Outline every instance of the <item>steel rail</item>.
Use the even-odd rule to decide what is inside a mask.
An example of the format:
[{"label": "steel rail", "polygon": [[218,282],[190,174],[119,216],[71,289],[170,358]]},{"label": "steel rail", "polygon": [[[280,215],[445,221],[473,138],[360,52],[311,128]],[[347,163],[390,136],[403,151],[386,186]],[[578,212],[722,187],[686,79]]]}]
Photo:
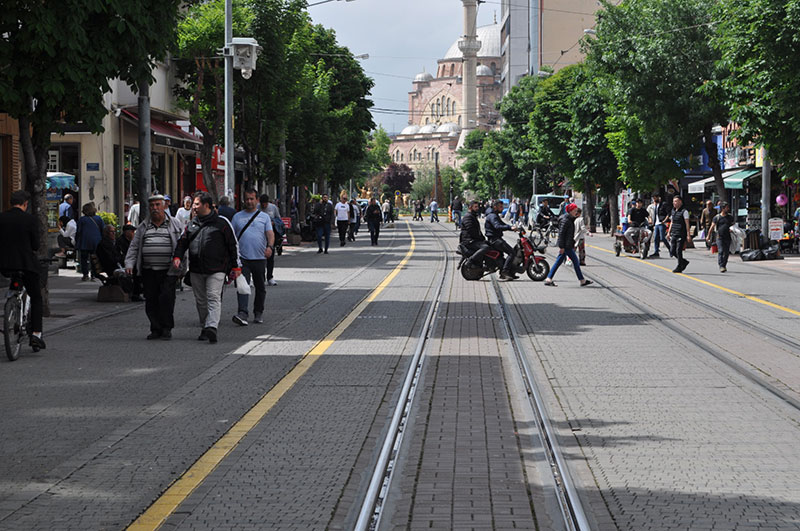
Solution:
[{"label": "steel rail", "polygon": [[501,317],[508,335],[510,348],[517,361],[528,389],[528,398],[537,420],[537,426],[555,481],[559,495],[558,499],[565,525],[567,529],[579,531],[589,531],[591,528],[578,493],[573,481],[555,432],[550,421],[546,405],[536,383],[526,350],[519,340],[520,335],[514,322],[507,308],[507,304],[496,279],[493,275],[492,280],[493,287],[498,300]]},{"label": "steel rail", "polygon": [[[427,348],[433,327],[434,320],[439,311],[441,295],[447,274],[450,259],[447,252],[444,252],[444,267],[424,323],[421,329],[416,348],[407,373],[387,432],[354,528],[357,531],[376,529],[379,524],[382,512],[382,504],[379,499],[380,492],[388,492],[394,472],[392,464],[397,455],[404,433],[405,420],[410,412],[425,358],[423,355]],[[444,244],[438,240],[444,249]]]}]

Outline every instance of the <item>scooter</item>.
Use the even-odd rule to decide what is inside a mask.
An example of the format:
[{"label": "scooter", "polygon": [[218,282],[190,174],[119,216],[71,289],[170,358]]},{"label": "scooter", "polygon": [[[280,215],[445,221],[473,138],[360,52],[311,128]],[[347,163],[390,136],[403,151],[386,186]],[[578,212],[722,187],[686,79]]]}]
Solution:
[{"label": "scooter", "polygon": [[[525,272],[531,280],[538,281],[544,280],[549,271],[550,267],[544,256],[537,255],[536,251],[543,254],[546,248],[542,246],[535,249],[531,242],[525,235],[525,230],[519,229],[519,242],[513,248],[514,258],[510,270],[515,273]],[[503,253],[493,248],[486,252],[481,266],[475,266],[469,260],[470,252],[464,244],[459,244],[457,253],[462,256],[458,268],[465,280],[477,280],[502,269],[505,261]]]},{"label": "scooter", "polygon": [[501,269],[504,263],[503,253],[495,249],[490,249],[484,254],[482,264],[479,266],[474,265],[469,259],[472,254],[464,243],[460,243],[456,252],[462,257],[458,265],[458,269],[461,273],[463,278],[467,280],[478,280]]},{"label": "scooter", "polygon": [[[646,227],[643,227],[633,235],[634,244],[631,244],[625,237],[623,232],[619,230],[615,233],[616,241],[614,244],[615,255],[619,257],[623,248],[627,253],[639,255],[641,259],[646,259],[649,251],[653,231]],[[642,239],[642,233],[647,230],[647,236]]]}]

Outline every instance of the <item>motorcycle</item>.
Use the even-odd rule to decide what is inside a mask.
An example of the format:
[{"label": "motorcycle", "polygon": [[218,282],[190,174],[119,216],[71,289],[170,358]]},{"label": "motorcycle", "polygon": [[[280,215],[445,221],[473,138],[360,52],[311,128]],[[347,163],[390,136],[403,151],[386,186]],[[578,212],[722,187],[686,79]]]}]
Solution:
[{"label": "motorcycle", "polygon": [[[515,273],[526,273],[531,280],[540,281],[545,280],[550,268],[544,256],[537,255],[536,251],[543,254],[546,248],[542,246],[535,248],[532,243],[525,235],[525,230],[519,229],[519,242],[513,248],[514,258],[510,270]],[[503,253],[493,248],[486,252],[483,258],[483,263],[479,266],[474,265],[468,260],[471,253],[464,243],[459,244],[457,253],[462,256],[458,268],[465,280],[478,280],[485,276],[501,270],[505,261]]]},{"label": "motorcycle", "polygon": [[[616,256],[620,256],[622,250],[624,249],[627,253],[639,255],[641,259],[646,259],[648,254],[652,237],[653,231],[646,227],[642,227],[641,229],[633,234],[634,244],[631,244],[619,229],[615,234],[616,240],[614,247]],[[642,234],[646,231],[646,237],[642,238]]]}]

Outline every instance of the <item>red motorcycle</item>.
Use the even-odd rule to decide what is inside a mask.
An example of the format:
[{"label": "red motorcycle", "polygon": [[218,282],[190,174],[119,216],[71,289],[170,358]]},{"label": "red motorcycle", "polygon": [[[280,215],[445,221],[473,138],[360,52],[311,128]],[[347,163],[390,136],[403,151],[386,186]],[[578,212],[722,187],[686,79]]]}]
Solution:
[{"label": "red motorcycle", "polygon": [[[527,273],[530,279],[536,281],[541,281],[545,279],[549,271],[550,267],[544,256],[536,255],[537,251],[543,255],[546,246],[535,248],[530,240],[526,237],[524,229],[519,229],[519,240],[513,249],[514,257],[511,266],[511,271],[515,273]],[[484,255],[483,262],[480,266],[473,265],[468,259],[470,253],[464,244],[460,244],[457,252],[462,256],[458,268],[465,280],[477,280],[487,275],[500,270],[504,264],[503,254],[495,249],[491,249]]]}]

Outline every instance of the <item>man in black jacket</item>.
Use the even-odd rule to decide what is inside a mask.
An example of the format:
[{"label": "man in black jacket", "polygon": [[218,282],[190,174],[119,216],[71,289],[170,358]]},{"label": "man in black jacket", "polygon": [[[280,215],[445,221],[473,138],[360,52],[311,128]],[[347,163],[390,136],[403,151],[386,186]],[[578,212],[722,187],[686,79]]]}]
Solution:
[{"label": "man in black jacket", "polygon": [[462,218],[461,229],[459,240],[467,249],[471,253],[469,257],[470,262],[479,267],[481,266],[482,258],[491,247],[490,247],[481,231],[480,224],[478,218],[480,207],[479,202],[474,200],[470,202],[467,214]]},{"label": "man in black jacket", "polygon": [[558,239],[559,255],[557,259],[544,282],[545,286],[556,286],[553,278],[560,265],[568,258],[571,260],[577,277],[581,286],[586,286],[592,284],[593,282],[583,277],[580,267],[580,262],[574,250],[575,219],[578,215],[579,209],[574,203],[570,203],[565,207],[565,212],[559,219],[559,232]]},{"label": "man in black jacket", "polygon": [[7,276],[18,271],[23,272],[22,280],[31,304],[30,313],[32,333],[30,339],[30,345],[42,349],[46,348],[45,343],[42,338],[43,318],[43,302],[41,292],[39,263],[36,254],[40,244],[38,225],[36,218],[26,212],[31,195],[22,189],[11,194],[10,198],[11,208],[0,215],[0,248],[4,250],[0,255],[0,271]]},{"label": "man in black jacket", "polygon": [[316,206],[313,213],[313,224],[316,231],[318,244],[319,248],[318,253],[323,253],[323,238],[324,240],[324,253],[327,255],[330,241],[331,227],[333,219],[333,206],[329,201],[327,194],[323,194],[321,200]]},{"label": "man in black jacket", "polygon": [[503,211],[503,201],[496,200],[488,210],[485,222],[485,227],[486,237],[492,247],[500,252],[505,254],[506,258],[502,270],[500,274],[500,278],[506,280],[513,280],[519,278],[510,270],[514,257],[513,249],[503,238],[503,231],[516,230],[502,221],[498,213]]},{"label": "man in black jacket", "polygon": [[207,192],[197,192],[194,197],[194,208],[197,215],[189,224],[181,237],[173,254],[173,264],[176,269],[180,267],[182,256],[188,251],[192,290],[195,296],[200,321],[203,327],[197,340],[208,340],[212,343],[217,343],[217,330],[221,315],[221,296],[226,274],[233,280],[241,273],[237,240],[229,221],[215,212],[213,208],[213,198]]}]

